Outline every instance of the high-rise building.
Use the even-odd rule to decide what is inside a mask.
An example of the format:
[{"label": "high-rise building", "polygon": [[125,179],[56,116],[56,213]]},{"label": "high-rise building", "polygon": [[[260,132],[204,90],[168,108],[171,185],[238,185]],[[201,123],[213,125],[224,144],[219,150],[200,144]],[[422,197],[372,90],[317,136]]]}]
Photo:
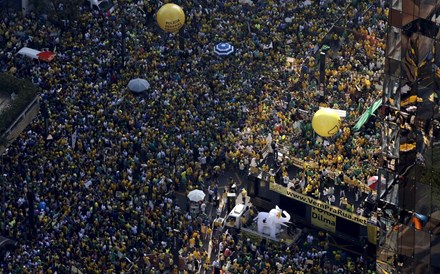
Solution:
[{"label": "high-rise building", "polygon": [[385,74],[382,113],[382,156],[379,171],[379,180],[383,185],[379,188],[377,210],[378,215],[379,233],[377,248],[377,266],[380,273],[440,273],[440,115],[439,111],[440,97],[440,0],[391,0],[389,10]]}]

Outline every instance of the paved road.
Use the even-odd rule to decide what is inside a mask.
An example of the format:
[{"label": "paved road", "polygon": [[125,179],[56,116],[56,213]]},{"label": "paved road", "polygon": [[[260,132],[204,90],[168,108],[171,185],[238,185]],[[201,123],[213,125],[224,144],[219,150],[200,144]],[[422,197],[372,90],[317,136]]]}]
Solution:
[{"label": "paved road", "polygon": [[[246,186],[246,182],[247,178],[246,178],[245,174],[240,174],[240,170],[233,168],[225,170],[218,178],[219,188],[219,193],[224,193],[225,188],[228,184],[230,178],[232,177],[236,183],[238,190]],[[176,200],[181,208],[185,208],[188,200],[184,191],[176,192]],[[214,209],[214,204],[210,203],[206,210],[207,214],[209,211]],[[206,182],[203,190],[206,194],[209,182]],[[205,201],[208,202],[208,194],[205,198]]]},{"label": "paved road", "polygon": [[[247,178],[245,174],[241,172],[238,168],[231,167],[223,172],[218,178],[219,189],[219,193],[224,193],[227,186],[228,186],[230,178],[233,178],[237,189],[239,190],[246,186],[246,182]],[[218,208],[214,202],[209,203],[208,199],[208,195],[206,195],[205,200],[206,208],[206,212],[207,216],[203,218],[207,218],[213,221],[216,217]],[[181,191],[176,192],[176,200],[179,206],[183,209],[187,208],[188,199],[185,192]],[[210,236],[203,240],[203,247],[208,253],[211,259],[215,255],[211,255],[212,248],[210,245]],[[225,207],[225,201],[220,201],[219,206],[222,210],[221,216],[224,217],[227,213]],[[210,182],[207,182],[203,190],[206,194],[208,193],[207,189]],[[205,273],[201,269],[200,273]]]}]

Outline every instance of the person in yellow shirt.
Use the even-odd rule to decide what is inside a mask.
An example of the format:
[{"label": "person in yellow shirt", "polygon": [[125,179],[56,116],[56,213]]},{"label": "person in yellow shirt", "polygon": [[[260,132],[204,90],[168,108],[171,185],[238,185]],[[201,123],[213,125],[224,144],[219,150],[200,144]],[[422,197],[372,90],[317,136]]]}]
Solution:
[{"label": "person in yellow shirt", "polygon": [[191,237],[189,241],[190,248],[193,248],[195,245],[195,241],[196,241],[194,237]]},{"label": "person in yellow shirt", "polygon": [[209,237],[210,237],[210,236],[212,233],[212,229],[209,225],[206,230],[206,232],[205,239]]},{"label": "person in yellow shirt", "polygon": [[196,249],[193,251],[193,255],[196,260],[200,260],[201,259],[201,255],[198,249]]},{"label": "person in yellow shirt", "polygon": [[194,231],[192,237],[196,239],[200,236],[199,235],[197,231]]},{"label": "person in yellow shirt", "polygon": [[207,226],[203,224],[201,226],[201,232],[202,238],[206,238],[207,228]]}]

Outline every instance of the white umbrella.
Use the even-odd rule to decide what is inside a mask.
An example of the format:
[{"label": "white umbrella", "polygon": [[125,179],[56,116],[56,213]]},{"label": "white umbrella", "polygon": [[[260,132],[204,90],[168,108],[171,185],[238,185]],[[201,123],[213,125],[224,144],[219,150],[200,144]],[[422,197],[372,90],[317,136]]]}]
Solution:
[{"label": "white umbrella", "polygon": [[148,90],[150,87],[150,85],[148,81],[144,79],[138,78],[134,79],[132,79],[128,84],[128,88],[132,91],[138,93]]},{"label": "white umbrella", "polygon": [[[379,177],[377,176],[373,176],[368,179],[367,183],[370,189],[371,188],[373,190],[377,190],[377,186],[379,182]],[[386,180],[383,176],[381,179],[381,186],[382,184],[381,189],[382,189],[386,183]]]},{"label": "white umbrella", "polygon": [[233,46],[229,43],[218,43],[214,48],[214,53],[220,56],[227,56],[233,53],[234,51],[234,46]]},{"label": "white umbrella", "polygon": [[201,190],[196,189],[189,192],[187,196],[188,197],[190,201],[197,202],[198,202],[205,199],[205,193]]}]

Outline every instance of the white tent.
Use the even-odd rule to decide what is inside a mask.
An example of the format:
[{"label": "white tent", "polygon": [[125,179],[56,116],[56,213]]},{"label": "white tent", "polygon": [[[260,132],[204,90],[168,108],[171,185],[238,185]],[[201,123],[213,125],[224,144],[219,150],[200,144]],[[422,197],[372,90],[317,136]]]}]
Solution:
[{"label": "white tent", "polygon": [[38,59],[39,59],[38,54],[42,53],[41,52],[41,51],[26,47],[24,47],[18,51],[17,54],[18,54],[29,57],[29,58]]},{"label": "white tent", "polygon": [[17,54],[41,61],[50,62],[55,58],[56,54],[57,53],[44,49],[41,51],[26,47],[24,47],[18,51]]}]

